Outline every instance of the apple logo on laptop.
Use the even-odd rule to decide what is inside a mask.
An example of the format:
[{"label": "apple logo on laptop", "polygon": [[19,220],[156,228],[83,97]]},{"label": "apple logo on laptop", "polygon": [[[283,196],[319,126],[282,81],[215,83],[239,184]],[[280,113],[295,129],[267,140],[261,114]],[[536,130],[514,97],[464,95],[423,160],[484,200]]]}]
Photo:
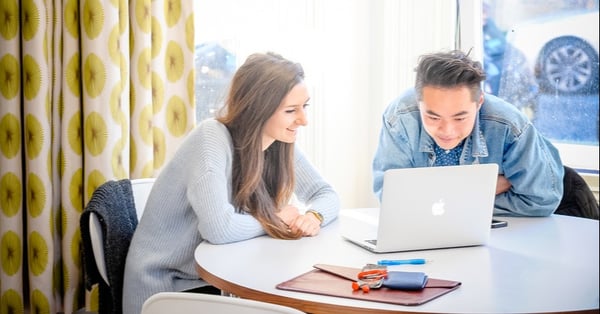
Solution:
[{"label": "apple logo on laptop", "polygon": [[442,198],[439,200],[433,203],[432,208],[432,214],[435,216],[439,216],[444,214],[445,212],[445,203]]}]

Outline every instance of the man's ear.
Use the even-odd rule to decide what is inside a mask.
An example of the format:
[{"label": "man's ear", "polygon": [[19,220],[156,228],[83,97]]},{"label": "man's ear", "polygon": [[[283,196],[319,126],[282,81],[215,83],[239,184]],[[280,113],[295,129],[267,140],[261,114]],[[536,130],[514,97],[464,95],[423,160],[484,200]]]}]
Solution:
[{"label": "man's ear", "polygon": [[477,103],[477,109],[478,111],[481,107],[484,101],[484,93],[482,92]]}]

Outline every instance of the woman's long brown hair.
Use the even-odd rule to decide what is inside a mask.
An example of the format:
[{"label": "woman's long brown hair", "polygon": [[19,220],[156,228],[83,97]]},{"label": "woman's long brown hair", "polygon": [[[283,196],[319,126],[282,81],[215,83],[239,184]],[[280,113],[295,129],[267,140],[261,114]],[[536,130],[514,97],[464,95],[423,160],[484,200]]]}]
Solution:
[{"label": "woman's long brown hair", "polygon": [[232,174],[233,205],[239,210],[248,212],[260,222],[267,233],[275,238],[290,239],[299,238],[300,234],[289,232],[287,227],[275,213],[289,202],[294,190],[294,144],[275,141],[266,151],[262,150],[263,129],[267,121],[275,112],[292,88],[303,81],[304,73],[301,66],[273,53],[252,54],[235,73],[222,113],[217,119],[227,127],[231,135],[234,147]]}]

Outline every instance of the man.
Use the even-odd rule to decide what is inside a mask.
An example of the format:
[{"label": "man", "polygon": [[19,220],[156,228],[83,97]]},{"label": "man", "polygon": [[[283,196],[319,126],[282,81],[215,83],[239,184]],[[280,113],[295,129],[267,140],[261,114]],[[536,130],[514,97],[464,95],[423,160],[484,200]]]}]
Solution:
[{"label": "man", "polygon": [[374,190],[377,196],[381,197],[384,172],[388,169],[473,164],[495,163],[499,165],[494,214],[520,216],[547,216],[552,214],[560,203],[563,193],[563,177],[564,169],[557,149],[539,133],[527,117],[514,106],[494,96],[482,93],[482,83],[486,77],[482,65],[460,51],[449,51],[420,56],[416,72],[415,87],[391,103],[384,112],[378,147],[373,162]]}]

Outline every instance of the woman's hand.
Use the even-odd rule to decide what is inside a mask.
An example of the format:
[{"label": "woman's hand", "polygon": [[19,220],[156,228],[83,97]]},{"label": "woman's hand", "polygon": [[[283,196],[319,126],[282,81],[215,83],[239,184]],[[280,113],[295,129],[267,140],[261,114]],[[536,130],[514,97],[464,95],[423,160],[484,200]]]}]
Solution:
[{"label": "woman's hand", "polygon": [[292,232],[300,231],[303,236],[314,236],[318,234],[320,230],[321,221],[312,213],[305,213],[305,214],[297,216],[294,220],[289,226]]},{"label": "woman's hand", "polygon": [[291,226],[294,220],[300,215],[299,211],[297,207],[292,205],[286,205],[277,213],[276,214],[286,225]]},{"label": "woman's hand", "polygon": [[300,213],[297,207],[292,205],[286,205],[276,214],[288,227],[290,231],[295,233],[299,231],[303,236],[314,236],[318,234],[320,230],[321,221],[313,214],[311,213],[300,214]]}]

